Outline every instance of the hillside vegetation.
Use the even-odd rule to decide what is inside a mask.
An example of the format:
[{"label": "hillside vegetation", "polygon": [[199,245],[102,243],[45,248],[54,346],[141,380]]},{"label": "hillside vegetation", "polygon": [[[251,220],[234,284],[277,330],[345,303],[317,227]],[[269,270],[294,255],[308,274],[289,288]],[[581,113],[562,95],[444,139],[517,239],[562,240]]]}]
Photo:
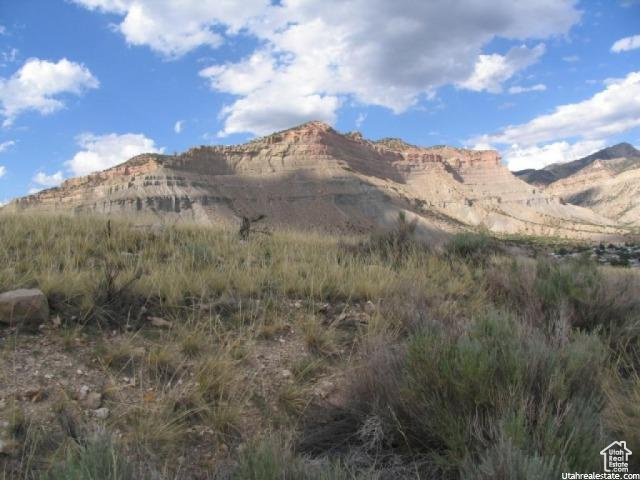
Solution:
[{"label": "hillside vegetation", "polygon": [[[546,255],[520,257],[494,238],[470,234],[458,235],[438,251],[414,240],[413,225],[400,218],[395,230],[366,237],[338,237],[296,232],[253,233],[244,241],[234,232],[196,227],[146,228],[98,218],[2,215],[0,219],[0,292],[21,288],[39,288],[47,295],[52,321],[33,332],[0,326],[0,479],[162,479],[185,478],[236,479],[559,479],[561,472],[589,472],[601,469],[600,450],[614,440],[625,440],[632,451],[640,451],[640,276],[637,270],[598,266],[586,257],[557,262]],[[639,455],[631,455],[632,468],[640,468]]]}]

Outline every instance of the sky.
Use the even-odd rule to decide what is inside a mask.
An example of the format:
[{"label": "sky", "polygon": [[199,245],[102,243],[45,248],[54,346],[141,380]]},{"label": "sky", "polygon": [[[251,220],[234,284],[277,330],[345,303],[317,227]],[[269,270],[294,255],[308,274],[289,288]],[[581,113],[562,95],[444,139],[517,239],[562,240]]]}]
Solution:
[{"label": "sky", "polygon": [[536,168],[585,156],[605,146],[624,141],[640,146],[640,0],[250,0],[0,0],[0,202],[60,184],[64,179],[108,168],[142,152],[178,153],[196,145],[239,143],[311,120],[326,121],[342,132],[360,130],[366,138],[399,137],[418,145],[448,144],[461,147],[498,149],[510,170]]}]

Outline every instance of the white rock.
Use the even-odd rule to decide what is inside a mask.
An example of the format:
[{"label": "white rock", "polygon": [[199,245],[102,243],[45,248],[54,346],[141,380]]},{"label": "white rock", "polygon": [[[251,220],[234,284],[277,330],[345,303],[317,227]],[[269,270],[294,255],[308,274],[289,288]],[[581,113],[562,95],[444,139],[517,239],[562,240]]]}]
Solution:
[{"label": "white rock", "polygon": [[172,325],[172,323],[162,318],[158,317],[147,317],[150,322],[152,326],[159,328],[170,328]]},{"label": "white rock", "polygon": [[99,419],[107,419],[110,413],[109,409],[105,407],[104,407],[93,410],[93,412],[92,412],[95,417]]}]

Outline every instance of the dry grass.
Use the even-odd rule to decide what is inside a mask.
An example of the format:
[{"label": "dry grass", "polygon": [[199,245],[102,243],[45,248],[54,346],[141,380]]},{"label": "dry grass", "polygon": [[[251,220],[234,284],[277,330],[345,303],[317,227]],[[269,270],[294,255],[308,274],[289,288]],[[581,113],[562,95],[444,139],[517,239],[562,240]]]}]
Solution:
[{"label": "dry grass", "polygon": [[[80,357],[104,379],[109,419],[97,423],[90,414],[78,414],[75,399],[53,412],[58,425],[12,422],[24,461],[12,470],[0,470],[0,478],[37,478],[44,472],[73,478],[82,468],[102,468],[108,459],[126,476],[132,472],[140,478],[261,478],[356,478],[431,478],[538,478],[555,475],[560,467],[591,468],[586,444],[600,444],[601,436],[622,436],[637,450],[640,339],[639,274],[578,264],[556,264],[508,257],[494,239],[466,235],[457,238],[440,254],[414,240],[410,223],[400,222],[397,230],[368,238],[340,238],[312,233],[281,232],[240,242],[234,233],[192,226],[178,226],[154,232],[113,220],[109,234],[103,218],[0,216],[0,291],[23,287],[42,288],[64,327],[41,334],[54,336],[67,354]],[[9,366],[19,345],[37,338],[11,335],[3,339],[2,359]],[[34,441],[25,442],[25,431],[37,432],[50,440],[46,449]],[[326,382],[335,383],[331,408],[319,393]],[[148,316],[160,316],[172,324],[166,329],[150,326]],[[91,434],[96,423],[108,430],[104,436]],[[564,453],[554,461],[549,453],[552,447]],[[300,456],[293,446],[303,447],[311,457]]]}]

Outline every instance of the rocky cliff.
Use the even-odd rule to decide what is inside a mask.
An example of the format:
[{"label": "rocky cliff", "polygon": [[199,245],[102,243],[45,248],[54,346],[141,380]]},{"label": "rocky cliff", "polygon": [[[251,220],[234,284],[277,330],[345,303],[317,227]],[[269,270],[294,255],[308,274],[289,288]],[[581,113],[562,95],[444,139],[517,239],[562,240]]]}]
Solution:
[{"label": "rocky cliff", "polygon": [[[586,157],[564,164],[551,165],[542,170],[533,170],[515,173],[530,183],[543,189],[548,196],[558,198],[564,202],[584,207],[629,227],[640,227],[640,152],[630,145],[623,143],[602,150]],[[540,182],[541,178],[552,179],[548,183]]]},{"label": "rocky cliff", "polygon": [[366,140],[359,133],[341,134],[321,122],[311,122],[237,146],[201,146],[173,156],[153,154],[140,155],[116,167],[84,177],[67,180],[61,186],[15,200],[6,208],[10,210],[67,211],[135,216],[146,222],[187,220],[210,224],[237,224],[243,216],[264,214],[271,225],[358,232],[391,225],[401,211],[418,221],[420,232],[437,239],[445,232],[480,226],[504,233],[550,234],[579,237],[615,234],[621,231],[615,222],[584,208],[570,205],[517,178],[508,171],[496,151],[474,151],[444,146],[424,148],[408,144],[399,139]]}]

